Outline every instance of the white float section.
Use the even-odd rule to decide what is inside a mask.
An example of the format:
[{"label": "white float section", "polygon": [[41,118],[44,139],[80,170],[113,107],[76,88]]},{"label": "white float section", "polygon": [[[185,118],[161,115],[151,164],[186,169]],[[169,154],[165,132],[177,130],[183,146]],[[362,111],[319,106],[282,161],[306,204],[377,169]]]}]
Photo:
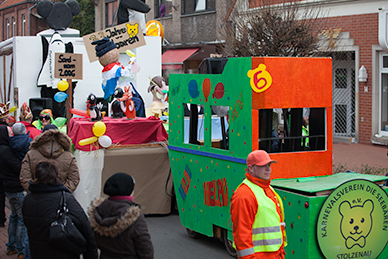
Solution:
[{"label": "white float section", "polygon": [[[152,106],[153,97],[152,93],[148,93],[147,90],[150,84],[149,78],[153,78],[155,76],[162,76],[161,54],[162,56],[161,37],[145,36],[146,45],[135,49],[130,51],[136,53],[136,58],[135,62],[140,66],[140,72],[136,74],[135,83],[135,87],[136,89],[142,97],[145,103],[145,108]],[[124,66],[128,64],[130,57],[125,53],[120,53],[120,63]]]},{"label": "white float section", "polygon": [[102,150],[87,152],[77,150],[73,153],[76,159],[80,174],[80,180],[79,184],[73,194],[86,213],[88,210],[88,208],[93,200],[101,196],[101,180],[102,170],[104,166],[104,155],[105,149],[100,149]]},{"label": "white float section", "polygon": [[[42,65],[42,45],[40,36],[18,36],[13,38],[13,46],[14,72],[13,76],[14,80],[11,89],[11,106],[15,105],[19,107],[24,101],[28,104],[30,98],[40,98],[40,89],[36,84],[37,78]],[[151,78],[161,74],[161,41],[160,37],[145,36],[146,45],[133,50],[136,55],[136,61],[141,67],[140,72],[135,75],[135,87],[142,97],[145,103],[146,108],[151,106],[152,102],[152,94],[147,92],[149,84],[149,77]],[[102,67],[98,61],[90,63],[87,54],[82,38],[78,37],[68,37],[63,34],[63,40],[65,43],[72,42],[74,47],[74,53],[83,54],[83,80],[78,80],[74,95],[74,108],[86,110],[86,101],[87,97],[90,93],[94,93],[98,97],[102,97],[103,93],[101,85],[101,75]],[[125,66],[129,60],[129,56],[124,53],[120,53],[120,62]],[[14,87],[18,87],[19,96],[18,103],[13,103],[13,97]],[[6,67],[10,67],[10,56],[7,56]]]}]

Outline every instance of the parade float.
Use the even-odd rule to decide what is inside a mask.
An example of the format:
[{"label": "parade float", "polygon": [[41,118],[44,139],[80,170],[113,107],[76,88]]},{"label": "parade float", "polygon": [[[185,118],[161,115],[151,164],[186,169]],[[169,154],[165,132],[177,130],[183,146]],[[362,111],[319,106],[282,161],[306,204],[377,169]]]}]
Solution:
[{"label": "parade float", "polygon": [[[332,174],[333,141],[332,136],[332,64],[330,58],[307,58],[254,57],[250,58],[229,58],[219,74],[180,74],[170,75],[169,88],[169,155],[180,219],[191,238],[201,234],[222,239],[229,254],[234,256],[230,201],[233,193],[245,177],[247,156],[252,150],[265,149],[277,163],[272,165],[272,185],[283,199],[287,235],[286,258],[388,258],[388,220],[388,189],[382,186],[388,177],[353,173]],[[214,127],[213,120],[219,120],[221,127]],[[190,112],[185,117],[185,107],[190,107]]]},{"label": "parade float", "polygon": [[[102,195],[102,187],[107,178],[118,171],[129,173],[136,179],[135,198],[142,206],[143,214],[168,214],[171,210],[171,201],[172,185],[166,141],[168,137],[161,120],[134,117],[133,112],[130,119],[126,117],[112,119],[110,106],[113,100],[106,97],[102,86],[104,82],[104,67],[98,60],[93,42],[107,37],[115,46],[118,51],[118,62],[124,66],[131,64],[131,85],[120,86],[128,99],[119,101],[124,102],[130,99],[135,103],[135,96],[141,96],[144,107],[150,107],[153,100],[147,89],[153,76],[161,74],[161,37],[143,36],[141,25],[138,20],[130,21],[81,37],[78,30],[67,28],[73,16],[80,12],[77,1],[53,2],[45,0],[38,3],[38,12],[51,28],[32,36],[17,36],[0,43],[1,67],[4,73],[4,80],[2,86],[1,97],[10,102],[11,107],[17,107],[24,102],[29,103],[33,111],[37,110],[37,114],[44,109],[52,109],[54,118],[58,116],[56,106],[66,113],[60,115],[67,118],[67,132],[74,146],[74,153],[79,168],[81,182],[73,194],[86,211],[92,200]],[[13,115],[18,118],[18,108]]]}]

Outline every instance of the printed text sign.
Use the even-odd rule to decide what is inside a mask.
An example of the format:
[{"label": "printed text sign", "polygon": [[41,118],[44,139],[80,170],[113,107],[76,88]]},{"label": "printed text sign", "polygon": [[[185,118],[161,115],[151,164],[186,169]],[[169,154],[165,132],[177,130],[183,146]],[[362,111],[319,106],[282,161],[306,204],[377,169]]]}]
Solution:
[{"label": "printed text sign", "polygon": [[82,58],[82,54],[66,53],[55,53],[55,73],[54,77],[56,78],[69,79],[83,79]]},{"label": "printed text sign", "polygon": [[130,22],[118,25],[114,27],[107,28],[103,30],[86,35],[82,37],[88,54],[89,60],[91,62],[98,60],[98,58],[95,53],[95,45],[91,45],[93,41],[100,40],[106,37],[113,41],[118,49],[120,53],[132,49],[145,45],[145,41],[139,21],[135,20]]}]

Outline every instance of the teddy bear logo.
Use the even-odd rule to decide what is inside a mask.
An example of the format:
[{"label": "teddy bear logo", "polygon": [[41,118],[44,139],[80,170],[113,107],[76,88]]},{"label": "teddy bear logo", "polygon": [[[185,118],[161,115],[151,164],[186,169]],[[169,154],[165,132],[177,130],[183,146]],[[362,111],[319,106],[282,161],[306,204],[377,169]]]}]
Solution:
[{"label": "teddy bear logo", "polygon": [[140,25],[136,24],[134,25],[128,24],[126,24],[127,28],[127,32],[131,38],[135,37],[138,33],[138,26]]},{"label": "teddy bear logo", "polygon": [[251,77],[250,83],[252,90],[258,93],[262,92],[266,90],[271,86],[272,82],[272,77],[270,73],[266,70],[266,65],[262,64],[260,64],[257,68],[248,71],[247,75],[250,79]]},{"label": "teddy bear logo", "polygon": [[350,249],[354,246],[357,245],[362,248],[366,245],[366,239],[371,231],[373,223],[372,220],[372,213],[374,209],[374,205],[372,201],[368,199],[361,205],[357,205],[353,206],[347,201],[342,202],[339,207],[339,212],[342,217],[340,225],[340,230],[343,237],[345,241],[346,248]]}]

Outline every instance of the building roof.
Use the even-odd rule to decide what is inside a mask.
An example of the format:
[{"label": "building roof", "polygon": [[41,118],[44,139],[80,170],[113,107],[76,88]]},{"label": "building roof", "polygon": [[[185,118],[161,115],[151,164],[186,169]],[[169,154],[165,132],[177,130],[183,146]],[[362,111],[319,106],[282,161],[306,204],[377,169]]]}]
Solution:
[{"label": "building roof", "polygon": [[0,10],[2,10],[8,8],[12,6],[19,5],[25,3],[36,3],[40,1],[30,0],[0,0]]}]

